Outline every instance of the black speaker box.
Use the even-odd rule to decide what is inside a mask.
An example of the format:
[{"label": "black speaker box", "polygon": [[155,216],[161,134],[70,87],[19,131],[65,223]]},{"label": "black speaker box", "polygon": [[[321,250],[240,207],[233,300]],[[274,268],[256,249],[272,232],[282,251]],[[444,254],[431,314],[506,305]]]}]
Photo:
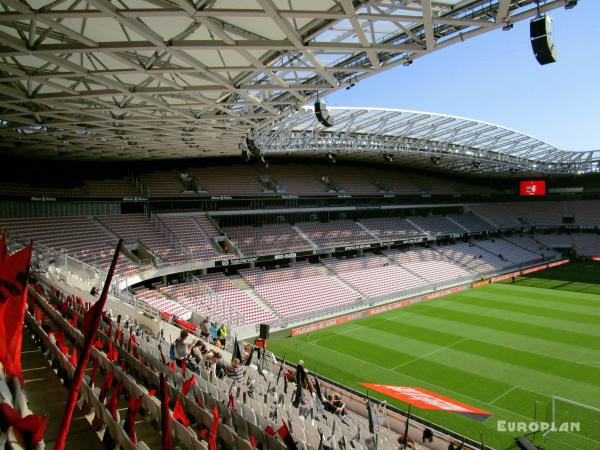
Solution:
[{"label": "black speaker box", "polygon": [[334,125],[333,117],[330,116],[325,104],[319,101],[314,103],[315,110],[315,114],[318,120],[322,125],[326,127],[330,127]]},{"label": "black speaker box", "polygon": [[259,335],[260,339],[267,339],[269,338],[270,330],[270,325],[268,324],[260,324],[260,333]]}]

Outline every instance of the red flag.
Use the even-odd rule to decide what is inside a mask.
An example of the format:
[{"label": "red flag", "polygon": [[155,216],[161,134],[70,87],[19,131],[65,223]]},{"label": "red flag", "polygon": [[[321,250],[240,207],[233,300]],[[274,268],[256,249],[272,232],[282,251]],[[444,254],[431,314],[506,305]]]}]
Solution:
[{"label": "red flag", "polygon": [[131,396],[129,402],[128,409],[126,415],[124,426],[126,432],[130,439],[134,444],[137,443],[137,438],[135,432],[135,417],[140,409],[142,405],[143,395],[137,397]]},{"label": "red flag", "polygon": [[256,449],[256,443],[253,435],[249,435],[249,440],[250,444],[253,449]]},{"label": "red flag", "polygon": [[183,383],[182,391],[182,395],[186,396],[190,389],[192,385],[193,385],[197,382],[196,381],[195,375],[193,375]]},{"label": "red flag", "polygon": [[177,400],[174,407],[173,412],[173,418],[181,423],[186,427],[190,425],[190,422],[186,415],[180,400]]},{"label": "red flag", "polygon": [[41,323],[42,321],[42,317],[40,308],[36,306],[34,306],[34,316],[37,323]]},{"label": "red flag", "polygon": [[7,258],[0,264],[0,360],[7,375],[17,377],[23,385],[21,367],[22,331],[26,305],[28,276],[32,250],[32,244]]},{"label": "red flag", "polygon": [[93,345],[96,349],[101,350],[103,349],[103,341],[99,339],[97,339],[94,343]]},{"label": "red flag", "polygon": [[208,438],[209,450],[217,450],[217,434],[219,419],[219,414],[215,405],[212,409],[213,419],[210,428]]},{"label": "red flag", "polygon": [[113,391],[111,398],[108,403],[107,407],[112,416],[115,421],[119,420],[117,414],[117,407],[118,401],[123,384],[122,382],[119,382]]},{"label": "red flag", "polygon": [[101,402],[105,400],[106,394],[108,390],[112,384],[114,377],[114,373],[112,372],[108,372],[105,378],[99,394],[99,399]]},{"label": "red flag", "polygon": [[16,410],[6,403],[0,403],[0,423],[2,423],[3,428],[12,426],[23,434],[29,444],[27,448],[33,447],[33,444],[39,443],[42,440],[45,433],[49,417],[30,414],[23,418],[21,416]]},{"label": "red flag", "polygon": [[167,391],[167,383],[165,377],[161,372],[160,377],[161,410],[162,442],[162,450],[173,450],[171,427],[170,421],[169,406],[169,399]]},{"label": "red flag", "polygon": [[5,260],[8,255],[8,250],[6,244],[8,235],[8,231],[4,229],[3,233],[2,238],[0,242],[0,263],[1,263]]},{"label": "red flag", "polygon": [[274,437],[275,433],[272,426],[271,425],[267,425],[263,431],[269,435]]},{"label": "red flag", "polygon": [[282,419],[282,425],[277,431],[277,433],[283,441],[288,449],[291,450],[297,450],[297,446],[292,436],[286,423]]},{"label": "red flag", "polygon": [[71,364],[75,367],[77,364],[77,355],[76,348],[74,347],[71,355],[69,360]]}]

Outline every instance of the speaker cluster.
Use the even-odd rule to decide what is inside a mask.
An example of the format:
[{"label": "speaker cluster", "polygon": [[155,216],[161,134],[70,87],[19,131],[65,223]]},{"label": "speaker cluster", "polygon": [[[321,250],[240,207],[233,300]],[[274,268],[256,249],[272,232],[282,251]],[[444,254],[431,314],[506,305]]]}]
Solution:
[{"label": "speaker cluster", "polygon": [[331,127],[334,125],[334,121],[333,117],[329,113],[325,103],[320,101],[316,101],[314,105],[314,109],[317,120],[325,127]]},{"label": "speaker cluster", "polygon": [[530,23],[530,35],[532,48],[536,59],[540,65],[544,65],[556,62],[557,58],[557,54],[552,37],[552,18],[547,15],[540,15],[533,18]]}]

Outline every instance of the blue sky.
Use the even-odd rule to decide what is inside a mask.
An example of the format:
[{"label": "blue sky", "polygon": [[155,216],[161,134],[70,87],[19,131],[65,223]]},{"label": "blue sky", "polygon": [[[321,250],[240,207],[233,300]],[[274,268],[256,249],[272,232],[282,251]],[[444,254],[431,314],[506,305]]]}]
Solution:
[{"label": "blue sky", "polygon": [[400,66],[362,81],[350,90],[342,90],[327,97],[329,106],[365,106],[399,108],[442,113],[467,117],[494,123],[525,132],[559,147],[570,150],[600,150],[600,0],[579,0],[578,6],[571,10],[557,9],[549,13],[554,19],[554,41],[558,51],[558,62],[541,67],[534,58],[529,41],[529,20],[520,22],[510,31],[493,31],[418,59],[409,67]]}]

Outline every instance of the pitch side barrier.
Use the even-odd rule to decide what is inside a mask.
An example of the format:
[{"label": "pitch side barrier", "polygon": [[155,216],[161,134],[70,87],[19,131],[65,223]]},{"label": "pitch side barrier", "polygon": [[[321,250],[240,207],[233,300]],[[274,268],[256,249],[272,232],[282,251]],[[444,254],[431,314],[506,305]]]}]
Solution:
[{"label": "pitch side barrier", "polygon": [[290,336],[296,336],[309,333],[382,313],[452,294],[471,288],[475,288],[514,277],[531,273],[569,263],[571,259],[560,260],[534,266],[481,280],[470,282],[457,286],[430,293],[429,293],[367,309],[302,326],[290,329]]}]

